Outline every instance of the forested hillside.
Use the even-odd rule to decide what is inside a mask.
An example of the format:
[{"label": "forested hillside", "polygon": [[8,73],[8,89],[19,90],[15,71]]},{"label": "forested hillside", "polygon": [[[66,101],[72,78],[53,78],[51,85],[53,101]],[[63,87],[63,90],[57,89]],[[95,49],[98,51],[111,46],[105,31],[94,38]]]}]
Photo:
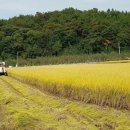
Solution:
[{"label": "forested hillside", "polygon": [[17,52],[23,58],[32,58],[44,56],[56,56],[70,54],[92,54],[105,52],[104,53],[118,52],[118,51],[121,46],[121,51],[130,51],[130,12],[120,12],[112,9],[112,10],[103,11],[99,11],[95,8],[91,10],[85,11],[81,11],[73,8],[69,8],[61,11],[57,11],[44,13],[37,12],[34,16],[30,15],[25,16],[21,15],[17,17],[11,18],[7,20],[0,20],[0,55],[3,60],[7,58],[16,58]]}]

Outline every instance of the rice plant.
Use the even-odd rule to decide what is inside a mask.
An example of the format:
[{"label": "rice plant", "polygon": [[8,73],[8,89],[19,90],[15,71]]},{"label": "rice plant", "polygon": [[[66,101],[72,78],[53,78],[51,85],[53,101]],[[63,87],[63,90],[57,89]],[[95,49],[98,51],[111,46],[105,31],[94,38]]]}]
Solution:
[{"label": "rice plant", "polygon": [[53,65],[43,66],[35,67],[37,66],[29,67],[14,68],[8,69],[8,71],[9,75],[14,77],[27,83],[34,85],[41,90],[50,92],[51,93],[60,96],[62,96],[87,103],[91,103],[104,106],[108,106],[118,108],[122,108],[129,109],[130,107],[130,63],[125,63],[123,64],[119,63],[117,64],[82,64],[60,65]]}]

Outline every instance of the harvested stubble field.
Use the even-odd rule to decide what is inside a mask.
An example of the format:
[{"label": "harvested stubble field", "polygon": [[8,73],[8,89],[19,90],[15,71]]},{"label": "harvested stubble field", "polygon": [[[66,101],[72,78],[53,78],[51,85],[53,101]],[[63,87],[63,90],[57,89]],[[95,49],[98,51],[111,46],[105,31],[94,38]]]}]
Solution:
[{"label": "harvested stubble field", "polygon": [[30,67],[12,68],[8,69],[9,76],[11,76],[14,78],[0,76],[0,115],[2,115],[0,118],[0,130],[53,130],[130,130],[130,112],[129,108],[130,102],[130,63],[124,63],[122,64],[83,64],[61,65],[55,65],[34,67]]},{"label": "harvested stubble field", "polygon": [[130,130],[130,112],[127,110],[118,110],[113,108],[105,107],[98,106],[90,104],[85,104],[81,102],[71,101],[65,98],[63,98],[56,96],[51,95],[47,93],[42,92],[33,86],[28,85],[21,82],[15,79],[8,77],[2,77],[4,76],[0,77],[0,130]]}]

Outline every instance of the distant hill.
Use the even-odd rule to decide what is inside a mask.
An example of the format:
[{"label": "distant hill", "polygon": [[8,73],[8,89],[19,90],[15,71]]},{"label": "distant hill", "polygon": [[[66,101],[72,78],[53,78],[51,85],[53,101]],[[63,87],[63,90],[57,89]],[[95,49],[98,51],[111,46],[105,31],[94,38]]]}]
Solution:
[{"label": "distant hill", "polygon": [[120,51],[130,51],[130,12],[120,12],[113,9],[105,11],[99,11],[95,8],[91,10],[86,11],[82,11],[72,8],[68,8],[61,11],[48,12],[44,13],[37,12],[34,16],[32,15],[23,16],[23,15],[6,20],[0,20],[0,55],[2,59],[10,58],[15,58],[17,53],[23,58],[32,58],[44,56],[58,56],[68,54],[68,55],[73,54],[92,54],[104,52],[105,53],[116,52]]}]

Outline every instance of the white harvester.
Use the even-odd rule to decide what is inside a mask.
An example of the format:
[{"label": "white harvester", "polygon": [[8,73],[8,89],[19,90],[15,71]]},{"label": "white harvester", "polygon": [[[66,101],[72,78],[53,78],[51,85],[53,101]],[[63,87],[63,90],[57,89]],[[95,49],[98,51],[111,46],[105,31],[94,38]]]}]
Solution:
[{"label": "white harvester", "polygon": [[7,72],[5,68],[5,62],[0,62],[0,75],[6,75],[7,77]]}]

